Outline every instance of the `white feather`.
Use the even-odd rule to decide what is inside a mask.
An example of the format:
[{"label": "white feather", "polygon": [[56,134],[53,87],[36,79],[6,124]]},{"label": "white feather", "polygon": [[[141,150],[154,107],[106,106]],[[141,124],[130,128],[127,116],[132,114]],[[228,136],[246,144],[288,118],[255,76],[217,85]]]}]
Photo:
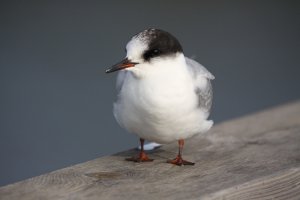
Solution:
[{"label": "white feather", "polygon": [[[204,92],[207,86],[207,81],[214,78],[212,74],[206,70],[203,66],[190,59],[184,57],[183,53],[179,53],[173,56],[162,58],[158,58],[150,62],[141,63],[132,68],[128,68],[123,72],[119,73],[117,80],[117,87],[119,91],[118,99],[114,104],[114,115],[120,125],[128,131],[135,134],[144,139],[160,143],[168,143],[176,140],[189,138],[197,134],[203,133],[210,129],[214,122],[207,119],[209,112],[201,107],[199,107],[199,96],[195,92],[195,88],[199,88]],[[131,45],[127,45],[128,51],[127,57],[130,57],[134,62],[142,60],[138,54],[137,44],[132,43]],[[143,45],[139,45],[143,49]],[[133,52],[131,48],[135,49]]]}]

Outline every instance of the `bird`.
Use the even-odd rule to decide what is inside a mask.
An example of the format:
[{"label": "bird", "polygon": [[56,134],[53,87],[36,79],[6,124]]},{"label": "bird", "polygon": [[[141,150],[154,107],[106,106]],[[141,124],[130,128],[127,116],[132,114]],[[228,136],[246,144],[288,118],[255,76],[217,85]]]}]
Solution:
[{"label": "bird", "polygon": [[194,165],[195,163],[183,159],[182,153],[185,140],[196,135],[206,133],[213,125],[213,121],[208,119],[211,110],[213,93],[211,81],[215,78],[207,69],[196,61],[185,56],[182,47],[177,38],[170,33],[161,29],[149,28],[136,34],[130,39],[125,48],[126,56],[122,61],[108,68],[105,72],[110,73],[118,71],[116,83],[117,99],[113,105],[113,113],[116,120],[120,126],[129,132],[137,135],[140,139],[140,151],[138,155],[131,158],[126,158],[127,161],[142,162],[147,162],[154,161],[145,153],[144,146],[145,140],[163,144],[178,142],[178,155],[174,158],[166,162],[179,166],[184,165]]}]

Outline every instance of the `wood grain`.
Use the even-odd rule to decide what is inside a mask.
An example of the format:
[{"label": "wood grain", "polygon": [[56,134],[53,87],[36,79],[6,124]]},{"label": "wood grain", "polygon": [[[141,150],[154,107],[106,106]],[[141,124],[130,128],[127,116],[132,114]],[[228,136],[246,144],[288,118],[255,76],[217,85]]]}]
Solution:
[{"label": "wood grain", "polygon": [[242,200],[257,199],[265,200],[270,199],[290,199],[299,200],[300,194],[300,168],[293,168],[286,171],[281,172],[275,175],[265,177],[227,189],[218,192],[212,195],[208,195],[202,199],[212,200],[227,199],[235,200],[234,199]]},{"label": "wood grain", "polygon": [[184,155],[186,159],[196,162],[195,166],[178,167],[166,163],[167,159],[174,158],[177,151],[177,143],[166,145],[148,154],[156,160],[151,163],[137,163],[127,162],[123,159],[138,152],[134,149],[109,156],[98,158],[94,160],[59,170],[0,188],[0,200],[29,199],[154,199],[272,199],[300,199],[300,102],[295,102],[216,125],[211,131],[204,136],[199,136],[186,141]]}]

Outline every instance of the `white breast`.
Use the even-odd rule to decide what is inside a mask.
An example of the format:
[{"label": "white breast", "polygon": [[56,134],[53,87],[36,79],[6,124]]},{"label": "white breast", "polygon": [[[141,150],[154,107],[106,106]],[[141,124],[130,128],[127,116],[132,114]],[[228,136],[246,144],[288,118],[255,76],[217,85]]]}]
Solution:
[{"label": "white breast", "polygon": [[197,109],[198,100],[194,90],[194,82],[186,66],[182,53],[174,59],[157,60],[150,64],[139,65],[135,68],[130,68],[130,70],[126,75],[118,97],[118,101],[114,105],[114,114],[119,124],[130,132],[137,134],[141,138],[161,143],[168,143],[180,139],[184,139],[191,136],[209,129],[212,125],[212,121],[206,121],[206,115],[201,110]]}]

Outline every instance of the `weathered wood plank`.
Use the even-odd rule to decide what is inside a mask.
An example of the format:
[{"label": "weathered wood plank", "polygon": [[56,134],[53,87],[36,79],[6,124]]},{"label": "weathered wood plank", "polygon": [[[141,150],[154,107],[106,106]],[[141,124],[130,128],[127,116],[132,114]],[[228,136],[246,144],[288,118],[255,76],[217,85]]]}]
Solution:
[{"label": "weathered wood plank", "polygon": [[0,199],[108,199],[136,199],[140,198],[147,199],[237,199],[300,199],[300,102],[296,102],[220,124],[214,127],[206,136],[196,137],[187,141],[184,152],[185,158],[196,162],[195,166],[176,167],[164,162],[169,158],[173,158],[177,150],[177,144],[166,145],[159,149],[152,152],[150,156],[156,160],[152,163],[133,163],[124,161],[125,157],[130,156],[137,151],[131,150],[113,155],[100,158],[6,186],[0,188]]},{"label": "weathered wood plank", "polygon": [[300,194],[300,168],[293,168],[286,171],[282,171],[274,175],[269,176],[261,178],[227,189],[218,192],[211,195],[208,195],[202,199],[204,200],[207,199],[207,200],[230,199],[230,200],[234,199],[241,200],[258,199],[262,200],[273,199],[290,199],[299,200]]}]

